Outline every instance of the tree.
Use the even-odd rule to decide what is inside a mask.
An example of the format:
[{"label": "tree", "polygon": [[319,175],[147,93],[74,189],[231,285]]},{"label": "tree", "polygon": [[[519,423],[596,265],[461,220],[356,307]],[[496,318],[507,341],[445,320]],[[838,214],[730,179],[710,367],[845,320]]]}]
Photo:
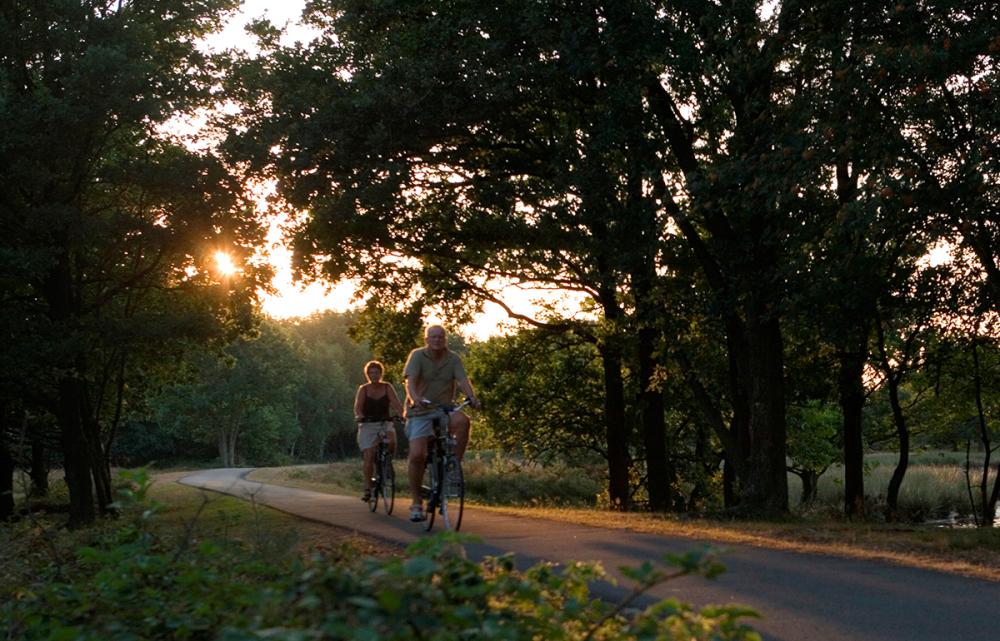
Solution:
[{"label": "tree", "polygon": [[546,462],[565,457],[571,459],[596,455],[606,459],[608,454],[603,436],[601,413],[591,404],[580,400],[602,394],[602,376],[599,355],[592,345],[565,334],[554,336],[541,330],[525,330],[508,337],[495,337],[476,345],[466,364],[483,402],[482,416],[488,442],[532,460]]},{"label": "tree", "polygon": [[[548,327],[571,330],[595,342],[604,363],[604,399],[612,501],[626,505],[629,429],[625,416],[622,371],[630,325],[635,328],[638,383],[643,402],[643,431],[651,475],[664,470],[663,409],[654,386],[656,274],[662,237],[671,216],[693,246],[726,313],[737,380],[748,400],[739,406],[750,448],[738,462],[744,497],[751,507],[780,512],[786,505],[780,330],[777,315],[780,252],[766,226],[783,216],[758,199],[747,205],[743,169],[723,186],[702,180],[751,150],[753,136],[733,135],[734,151],[719,155],[718,141],[729,138],[732,109],[750,105],[757,96],[700,95],[691,91],[721,67],[692,52],[715,39],[720,27],[682,8],[659,12],[645,3],[512,4],[501,7],[461,4],[439,12],[434,3],[401,7],[343,2],[334,7],[314,7],[307,17],[328,34],[316,44],[278,52],[268,61],[264,101],[251,94],[248,127],[260,150],[246,154],[256,167],[276,173],[288,202],[314,212],[298,246],[307,256],[320,249],[333,258],[322,263],[330,276],[356,275],[372,287],[416,281],[429,301],[492,297],[488,279],[500,276],[586,292],[594,300],[602,322],[590,325],[561,320]],[[768,47],[763,57],[747,49],[730,52],[750,62],[760,77],[719,80],[750,92],[764,91],[781,58]],[[722,29],[764,30],[755,15],[720,13],[711,19],[739,21]],[[698,106],[698,132],[675,109],[679,102]],[[690,181],[683,198],[670,192],[686,175]],[[667,489],[668,479],[650,482],[651,495]],[[752,123],[758,114],[738,113],[737,123]],[[356,128],[357,121],[379,123],[369,131]],[[260,80],[259,69],[244,76]]]},{"label": "tree", "polygon": [[[916,72],[907,57],[940,26],[919,6],[843,2],[582,2],[378,4],[344,1],[310,5],[305,17],[324,34],[314,44],[277,49],[273,31],[258,29],[271,53],[264,63],[242,66],[239,87],[246,110],[237,118],[251,135],[232,139],[230,149],[254,170],[275,176],[288,203],[311,214],[298,237],[301,261],[315,260],[330,277],[355,276],[387,302],[467,304],[498,299],[491,286],[500,278],[580,291],[594,300],[595,323],[563,318],[521,320],[554,331],[569,331],[592,342],[602,357],[611,497],[625,507],[632,425],[625,412],[625,371],[633,371],[652,504],[667,505],[672,473],[666,456],[663,396],[655,381],[665,349],[657,315],[674,304],[667,279],[679,273],[703,288],[726,351],[726,406],[704,407],[721,441],[737,498],[749,512],[779,513],[787,509],[785,335],[787,324],[835,309],[824,336],[838,348],[848,481],[847,511],[860,509],[862,378],[879,297],[897,265],[922,254],[929,239],[913,200],[921,178],[900,160],[910,154]],[[966,10],[973,12],[980,46],[989,23],[981,5],[955,2],[941,25],[954,29]],[[845,288],[863,276],[858,296],[843,295],[822,306],[839,287],[817,287],[811,305],[798,295],[816,274]],[[713,385],[698,378],[698,364],[681,355],[679,362],[696,397]]]},{"label": "tree", "polygon": [[71,504],[70,524],[87,523],[112,503],[106,448],[119,420],[128,378],[142,368],[138,361],[154,351],[155,321],[179,331],[178,340],[198,336],[200,340],[248,326],[248,304],[257,285],[249,267],[242,278],[220,283],[208,270],[216,249],[247,255],[260,230],[240,196],[242,188],[212,154],[193,152],[169,141],[159,128],[172,117],[214,103],[215,68],[194,43],[219,26],[223,15],[237,6],[236,0],[83,2],[60,0],[44,3],[6,2],[0,12],[0,215],[2,222],[2,261],[19,265],[16,278],[3,280],[4,309],[14,308],[16,333],[30,336],[37,359],[22,368],[24,377],[40,380],[47,387],[41,401],[21,396],[34,410],[50,412],[57,420]]},{"label": "tree", "polygon": [[288,459],[300,431],[296,415],[296,398],[302,375],[301,354],[283,329],[271,322],[263,322],[258,337],[238,339],[217,355],[198,351],[191,355],[192,381],[168,387],[154,405],[162,428],[217,445],[221,465],[234,468],[241,459],[260,465],[275,464]]},{"label": "tree", "polygon": [[349,335],[357,316],[353,314],[337,314],[328,312],[297,321],[285,323],[288,330],[301,344],[302,357],[302,380],[297,392],[296,413],[302,435],[296,448],[298,457],[313,460],[325,460],[329,449],[339,449],[340,456],[354,451],[356,427],[353,410],[356,386],[361,383],[363,366],[372,357],[366,345],[356,343]]},{"label": "tree", "polygon": [[819,402],[810,402],[802,406],[794,406],[790,408],[789,435],[789,452],[791,463],[788,469],[802,480],[801,503],[810,506],[816,499],[818,487],[818,479],[829,467],[838,460],[837,438],[840,433],[839,427],[842,423],[842,418],[836,408]]},{"label": "tree", "polygon": [[[622,376],[624,303],[618,290],[626,283],[630,265],[650,265],[632,256],[634,229],[608,212],[651,211],[634,197],[640,174],[634,169],[631,192],[616,187],[625,158],[616,148],[613,130],[624,119],[617,93],[588,80],[594,69],[572,67],[586,41],[563,41],[564,31],[544,12],[510,13],[466,5],[467,15],[443,14],[424,22],[414,7],[380,16],[369,7],[349,4],[334,18],[315,6],[310,19],[330,28],[327,38],[299,50],[275,52],[267,62],[269,111],[248,116],[252,134],[233,142],[244,148],[248,139],[263,146],[255,150],[239,149],[258,167],[269,166],[280,179],[284,196],[295,207],[308,207],[316,213],[299,238],[307,257],[315,247],[338,248],[322,266],[330,277],[356,276],[385,303],[469,303],[496,298],[487,281],[504,276],[587,292],[607,323],[527,320],[555,331],[573,331],[596,344],[604,362],[604,403],[612,503],[623,508],[628,502],[628,437]],[[524,58],[511,57],[518,43],[462,38],[465,29],[477,19],[490,20],[489,30],[497,36],[519,33],[526,19],[538,41],[525,45],[544,59],[550,49],[570,48],[550,64],[531,69]],[[582,28],[597,33],[593,17],[550,8]],[[377,105],[378,128],[360,132],[351,123],[376,117],[365,109]],[[484,79],[500,76],[493,86],[459,85],[457,78]],[[335,137],[331,153],[317,154],[312,145]],[[525,79],[537,75],[537,94],[523,93]],[[414,113],[415,95],[434,96]],[[309,168],[302,166],[294,149],[304,150]],[[314,192],[306,183],[338,186]],[[353,69],[350,77],[334,75],[338,67]],[[524,127],[524,116],[538,120],[535,127]],[[258,80],[259,70],[250,70],[244,79]],[[281,152],[270,157],[274,142],[281,142]],[[656,229],[643,234],[655,242]],[[323,104],[322,116],[311,113]]]}]

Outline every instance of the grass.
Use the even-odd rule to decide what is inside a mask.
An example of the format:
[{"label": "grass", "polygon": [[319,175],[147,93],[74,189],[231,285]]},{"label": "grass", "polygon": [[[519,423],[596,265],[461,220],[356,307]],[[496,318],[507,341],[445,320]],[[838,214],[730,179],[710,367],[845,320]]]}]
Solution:
[{"label": "grass", "polygon": [[347,544],[370,553],[379,553],[380,546],[351,532],[297,518],[291,515],[237,498],[201,490],[177,483],[187,472],[182,471],[155,474],[150,496],[162,504],[158,528],[173,529],[179,537],[194,525],[194,534],[199,537],[243,540],[259,548],[271,546],[301,554],[329,551]]},{"label": "grass", "polygon": [[[964,453],[946,452],[926,452],[912,455],[899,495],[899,512],[903,521],[916,523],[930,521],[967,517],[970,513]],[[897,455],[892,453],[878,453],[866,457],[865,487],[870,513],[876,516],[884,512],[887,489],[897,461]],[[817,504],[839,511],[843,495],[843,469],[836,466],[819,478]],[[974,487],[979,481],[982,462],[981,458],[973,460],[970,477]],[[790,496],[798,497],[798,477],[789,477]],[[992,487],[996,467],[994,463],[989,481]]]},{"label": "grass", "polygon": [[[602,489],[599,468],[590,468],[583,471],[563,464],[544,468],[538,465],[517,463],[505,458],[470,455],[463,464],[466,481],[467,495],[482,503],[498,505],[572,506],[585,507],[594,503],[594,498]],[[258,468],[252,471],[247,478],[254,481],[329,493],[348,495],[361,494],[363,482],[360,460],[348,460],[319,465],[307,465],[288,467]],[[406,461],[398,458],[394,463],[398,493],[407,494],[409,490]]]},{"label": "grass", "polygon": [[761,521],[697,519],[642,513],[624,513],[566,508],[514,508],[482,505],[481,509],[502,513],[663,535],[809,553],[828,554],[850,558],[875,559],[909,566],[926,568],[1000,582],[1000,529],[940,528],[931,526],[854,523],[838,519],[793,517],[783,521]]},{"label": "grass", "polygon": [[[781,521],[743,521],[634,513],[618,513],[594,509],[600,471],[526,466],[495,458],[470,456],[465,465],[469,502],[478,508],[509,514],[720,542],[888,561],[1000,581],[1000,529],[946,528],[918,524],[854,523],[842,518],[836,469],[821,477],[819,502],[812,510],[797,512]],[[394,553],[380,544],[231,497],[207,493],[173,482],[187,472],[156,472],[150,496],[164,504],[156,525],[179,538],[185,536],[231,538],[303,554],[352,546],[363,554]],[[947,455],[916,457],[904,484],[901,503],[944,506],[965,498],[964,472]],[[329,464],[255,469],[248,477],[255,481],[344,495],[357,495],[363,486],[359,459]],[[0,575],[17,574],[12,562],[19,556],[67,551],[74,535],[56,527],[62,516],[42,514],[34,522],[0,528],[0,548],[12,551],[0,558]],[[889,480],[894,460],[892,456],[873,457],[866,478],[866,489],[877,498]],[[405,496],[407,489],[405,460],[396,460],[398,491]],[[53,478],[53,493],[58,497],[62,482]]]},{"label": "grass", "polygon": [[[259,554],[272,558],[283,554],[306,555],[315,553],[353,556],[394,554],[397,550],[347,531],[308,521],[233,497],[203,491],[174,482],[189,472],[173,471],[154,474],[148,497],[161,505],[149,525],[163,539],[176,545],[208,539],[246,543]],[[39,568],[57,566],[71,572],[79,547],[91,545],[123,523],[117,519],[100,519],[93,526],[72,532],[64,527],[65,517],[59,505],[65,491],[65,485],[55,473],[51,479],[50,496],[35,504],[31,517],[0,526],[0,599],[30,585]]]},{"label": "grass", "polygon": [[[560,487],[555,480],[583,477],[579,470],[554,469],[547,476],[543,469],[515,467],[511,464],[470,457],[466,465],[467,501],[478,508],[507,514],[719,542],[884,561],[949,572],[1000,582],[1000,529],[947,528],[930,525],[847,521],[842,517],[841,496],[831,491],[828,499],[821,494],[818,506],[777,521],[754,521],[699,518],[641,513],[620,513],[594,509],[594,495],[590,494],[590,505],[565,505],[568,501],[531,493],[540,485]],[[331,493],[353,495],[361,489],[360,461],[344,461],[325,465],[257,469],[249,475],[252,480]],[[918,462],[907,476],[901,501],[935,501],[946,504],[937,494],[951,497],[956,491],[955,474],[961,474],[961,488],[964,493],[964,474],[952,465]],[[876,493],[888,483],[891,465],[871,465],[865,487]],[[405,493],[405,461],[396,460],[397,480]],[[836,490],[832,472],[820,479]],[[513,493],[512,505],[498,505]],[[577,480],[577,486],[590,487],[586,481]]]}]

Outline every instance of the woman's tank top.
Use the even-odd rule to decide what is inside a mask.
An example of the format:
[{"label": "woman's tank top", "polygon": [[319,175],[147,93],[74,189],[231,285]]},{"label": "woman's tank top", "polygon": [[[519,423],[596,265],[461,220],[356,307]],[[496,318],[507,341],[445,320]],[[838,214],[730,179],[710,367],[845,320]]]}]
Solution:
[{"label": "woman's tank top", "polygon": [[388,389],[384,395],[379,398],[373,398],[368,395],[368,391],[369,387],[366,386],[363,410],[365,418],[385,421],[390,419],[390,415],[389,410],[390,406]]}]

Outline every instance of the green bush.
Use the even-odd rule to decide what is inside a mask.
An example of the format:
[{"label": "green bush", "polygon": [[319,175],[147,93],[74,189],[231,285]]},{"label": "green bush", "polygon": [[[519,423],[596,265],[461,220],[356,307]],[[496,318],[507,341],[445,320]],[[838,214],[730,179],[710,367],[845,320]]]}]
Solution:
[{"label": "green bush", "polygon": [[[78,550],[72,562],[42,566],[32,582],[18,589],[0,607],[4,638],[34,640],[220,639],[224,641],[259,639],[348,639],[389,641],[427,639],[506,639],[625,640],[629,639],[740,640],[760,639],[741,619],[754,613],[739,607],[711,607],[698,611],[675,600],[666,600],[638,613],[630,609],[631,598],[616,606],[591,597],[588,582],[605,577],[599,566],[580,564],[559,569],[544,563],[520,573],[510,557],[491,558],[479,564],[464,557],[461,537],[448,533],[420,540],[402,557],[368,558],[359,555],[317,556],[307,560],[265,553],[235,542],[212,541],[169,543],[147,526],[157,509],[144,500],[143,475],[139,475],[123,506],[123,525]],[[711,577],[722,570],[710,552],[664,559],[673,569],[659,570],[648,564],[627,573],[636,586],[632,599],[659,582],[694,572]]]}]

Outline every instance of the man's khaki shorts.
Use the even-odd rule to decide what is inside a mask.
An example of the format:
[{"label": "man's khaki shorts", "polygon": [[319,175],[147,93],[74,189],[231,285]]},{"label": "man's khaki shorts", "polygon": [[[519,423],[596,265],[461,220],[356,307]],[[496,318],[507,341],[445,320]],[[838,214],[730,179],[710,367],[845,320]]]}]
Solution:
[{"label": "man's khaki shorts", "polygon": [[444,412],[436,411],[431,413],[408,417],[406,422],[405,433],[409,440],[424,437],[429,437],[434,435],[433,426],[434,419],[439,419],[442,426],[447,426],[448,422],[448,417]]}]

